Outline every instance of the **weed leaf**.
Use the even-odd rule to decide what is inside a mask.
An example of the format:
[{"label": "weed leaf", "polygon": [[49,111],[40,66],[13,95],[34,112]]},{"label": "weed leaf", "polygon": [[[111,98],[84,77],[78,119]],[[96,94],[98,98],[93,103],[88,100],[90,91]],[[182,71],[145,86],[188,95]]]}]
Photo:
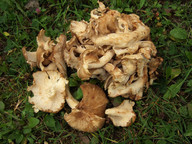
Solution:
[{"label": "weed leaf", "polygon": [[0,102],[0,111],[4,111],[5,107],[5,105],[1,100]]},{"label": "weed leaf", "polygon": [[157,144],[166,144],[168,143],[164,140],[161,140],[157,141]]},{"label": "weed leaf", "polygon": [[181,116],[186,117],[188,114],[187,106],[185,105],[186,106],[181,106],[179,109],[179,111]]},{"label": "weed leaf", "polygon": [[44,120],[45,123],[48,127],[55,128],[55,118],[54,120],[53,116],[49,115],[47,115]]},{"label": "weed leaf", "polygon": [[163,97],[166,99],[170,99],[175,97],[176,95],[180,90],[182,85],[183,85],[184,81],[180,80],[180,81],[174,84],[169,87],[167,92],[165,93]]},{"label": "weed leaf", "polygon": [[187,84],[188,87],[192,87],[192,79],[190,79]]},{"label": "weed leaf", "polygon": [[82,99],[83,95],[81,88],[78,88],[77,91],[74,92],[74,98],[78,100]]},{"label": "weed leaf", "polygon": [[192,63],[192,52],[190,51],[185,51],[185,53],[190,63]]},{"label": "weed leaf", "polygon": [[29,121],[28,126],[29,128],[33,128],[37,125],[39,124],[39,119],[38,119],[34,117],[30,117],[32,118],[28,118],[28,123]]},{"label": "weed leaf", "polygon": [[168,89],[166,93],[164,94],[163,98],[168,99],[174,98],[176,95],[180,90],[183,84],[189,75],[192,70],[192,68],[191,68],[184,79],[185,80],[180,80],[176,83],[171,85]]},{"label": "weed leaf", "polygon": [[145,3],[145,0],[140,0],[139,9],[141,9]]},{"label": "weed leaf", "polygon": [[69,78],[69,86],[71,87],[75,87],[79,85],[78,81],[73,78]]},{"label": "weed leaf", "polygon": [[185,133],[184,136],[192,136],[192,130],[190,131]]},{"label": "weed leaf", "polygon": [[180,39],[182,40],[187,38],[187,33],[185,29],[179,28],[175,28],[171,30],[170,33],[170,34],[173,38]]},{"label": "weed leaf", "polygon": [[32,133],[31,132],[31,128],[25,128],[24,130],[23,128],[23,133],[26,134]]},{"label": "weed leaf", "polygon": [[16,143],[21,143],[24,137],[23,134],[18,134],[16,139]]},{"label": "weed leaf", "polygon": [[184,136],[192,136],[192,124],[191,123],[187,125],[187,129],[185,133],[184,132]]},{"label": "weed leaf", "polygon": [[126,12],[128,12],[132,13],[134,11],[130,8],[125,8],[124,11]]},{"label": "weed leaf", "polygon": [[189,103],[187,104],[189,116],[192,118],[192,103]]},{"label": "weed leaf", "polygon": [[148,139],[149,140],[145,140],[144,144],[154,144],[153,141],[152,141]]}]

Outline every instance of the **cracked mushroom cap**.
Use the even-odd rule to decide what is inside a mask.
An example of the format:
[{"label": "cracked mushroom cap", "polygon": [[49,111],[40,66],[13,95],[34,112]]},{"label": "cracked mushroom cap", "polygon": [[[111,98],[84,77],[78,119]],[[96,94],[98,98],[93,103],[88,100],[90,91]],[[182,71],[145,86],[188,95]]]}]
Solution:
[{"label": "cracked mushroom cap", "polygon": [[131,125],[135,120],[136,119],[136,115],[133,110],[133,107],[135,103],[133,101],[125,100],[118,106],[113,108],[107,109],[106,108],[105,114],[108,115],[108,116],[112,121],[115,127],[116,126],[127,127]]},{"label": "cracked mushroom cap", "polygon": [[46,72],[40,71],[33,74],[34,82],[33,80],[33,85],[28,87],[28,91],[32,91],[34,95],[33,97],[29,97],[29,103],[33,104],[34,111],[37,112],[40,110],[46,112],[56,113],[62,109],[64,105],[65,101],[66,91],[66,85],[68,82],[62,75],[60,72],[54,71],[48,71]]},{"label": "cracked mushroom cap", "polygon": [[101,128],[104,124],[105,121],[104,114],[108,101],[104,92],[99,86],[88,83],[85,83],[80,86],[82,90],[83,94],[83,98],[78,105],[74,108],[73,108],[71,113],[67,114],[64,115],[64,118],[69,125],[75,129],[86,132],[92,132],[96,131]]}]

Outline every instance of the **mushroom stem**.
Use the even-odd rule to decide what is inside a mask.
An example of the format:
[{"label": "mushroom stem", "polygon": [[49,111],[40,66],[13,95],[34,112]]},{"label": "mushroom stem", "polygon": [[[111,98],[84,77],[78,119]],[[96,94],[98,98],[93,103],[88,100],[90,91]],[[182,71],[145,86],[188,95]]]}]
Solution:
[{"label": "mushroom stem", "polygon": [[69,90],[69,86],[67,84],[66,89],[67,94],[66,99],[67,103],[70,107],[70,108],[74,109],[79,103],[75,98],[74,99]]},{"label": "mushroom stem", "polygon": [[88,64],[88,68],[91,69],[98,68],[102,67],[111,60],[114,55],[115,54],[113,50],[110,50],[108,51],[100,58],[98,62],[94,63],[92,63]]}]

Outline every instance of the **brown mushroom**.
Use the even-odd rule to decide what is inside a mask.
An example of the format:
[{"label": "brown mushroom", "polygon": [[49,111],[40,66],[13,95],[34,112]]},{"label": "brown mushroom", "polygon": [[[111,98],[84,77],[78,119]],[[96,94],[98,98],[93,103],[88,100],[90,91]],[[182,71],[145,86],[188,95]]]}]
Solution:
[{"label": "brown mushroom", "polygon": [[64,118],[69,125],[75,129],[86,132],[92,132],[96,131],[101,128],[104,124],[105,120],[104,115],[105,109],[108,102],[108,101],[105,94],[101,88],[96,85],[94,85],[89,83],[85,83],[80,86],[82,90],[83,94],[83,98],[78,105],[74,108],[73,108],[71,113],[67,114],[64,115]]}]

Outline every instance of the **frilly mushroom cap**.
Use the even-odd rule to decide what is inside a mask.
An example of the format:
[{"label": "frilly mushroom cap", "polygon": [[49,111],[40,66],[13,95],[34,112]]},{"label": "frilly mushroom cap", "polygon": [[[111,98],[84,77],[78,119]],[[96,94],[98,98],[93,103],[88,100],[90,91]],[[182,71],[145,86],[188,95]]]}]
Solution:
[{"label": "frilly mushroom cap", "polygon": [[31,68],[32,70],[34,66],[35,67],[37,64],[36,52],[32,52],[26,51],[26,47],[23,47],[22,50],[22,52],[28,64],[29,64]]},{"label": "frilly mushroom cap", "polygon": [[83,98],[79,104],[74,108],[70,114],[65,114],[64,117],[68,124],[75,129],[86,132],[93,132],[99,129],[103,126],[105,121],[104,114],[108,101],[104,92],[101,88],[96,85],[95,85],[88,83],[84,83],[84,84],[80,86],[83,92]]},{"label": "frilly mushroom cap", "polygon": [[60,73],[61,72],[66,78],[67,74],[66,65],[64,60],[64,56],[63,52],[65,47],[66,47],[66,36],[62,34],[56,39],[57,43],[54,48],[53,51],[53,55],[52,59],[51,59],[53,63],[55,63]]},{"label": "frilly mushroom cap", "polygon": [[77,73],[78,77],[82,79],[83,80],[88,80],[91,76],[92,75],[89,70],[88,68],[88,64],[90,63],[97,62],[98,60],[98,58],[96,54],[96,51],[90,49],[85,51],[81,54],[80,58],[81,60],[81,61],[79,65],[79,67]]},{"label": "frilly mushroom cap", "polygon": [[107,109],[106,108],[105,114],[108,115],[108,116],[112,121],[115,126],[127,127],[131,125],[135,120],[136,119],[136,115],[133,110],[133,107],[135,103],[133,101],[125,100],[118,106],[113,108]]},{"label": "frilly mushroom cap", "polygon": [[22,51],[25,58],[28,64],[30,64],[31,68],[31,70],[34,66],[38,66],[42,71],[58,70],[64,75],[66,75],[66,69],[65,71],[66,66],[65,65],[63,51],[66,46],[66,39],[65,35],[62,34],[56,39],[57,43],[54,43],[51,39],[50,37],[46,37],[45,34],[45,30],[42,29],[39,33],[37,37],[37,41],[38,47],[36,51],[34,52],[32,52],[26,51],[26,47],[23,47]]},{"label": "frilly mushroom cap", "polygon": [[40,110],[46,112],[56,113],[63,108],[65,101],[66,91],[66,85],[68,82],[62,75],[60,72],[54,71],[50,71],[44,72],[40,71],[33,74],[34,82],[33,80],[33,85],[28,87],[28,91],[32,91],[34,95],[33,97],[29,97],[29,103],[33,104],[34,111],[37,112]]}]

